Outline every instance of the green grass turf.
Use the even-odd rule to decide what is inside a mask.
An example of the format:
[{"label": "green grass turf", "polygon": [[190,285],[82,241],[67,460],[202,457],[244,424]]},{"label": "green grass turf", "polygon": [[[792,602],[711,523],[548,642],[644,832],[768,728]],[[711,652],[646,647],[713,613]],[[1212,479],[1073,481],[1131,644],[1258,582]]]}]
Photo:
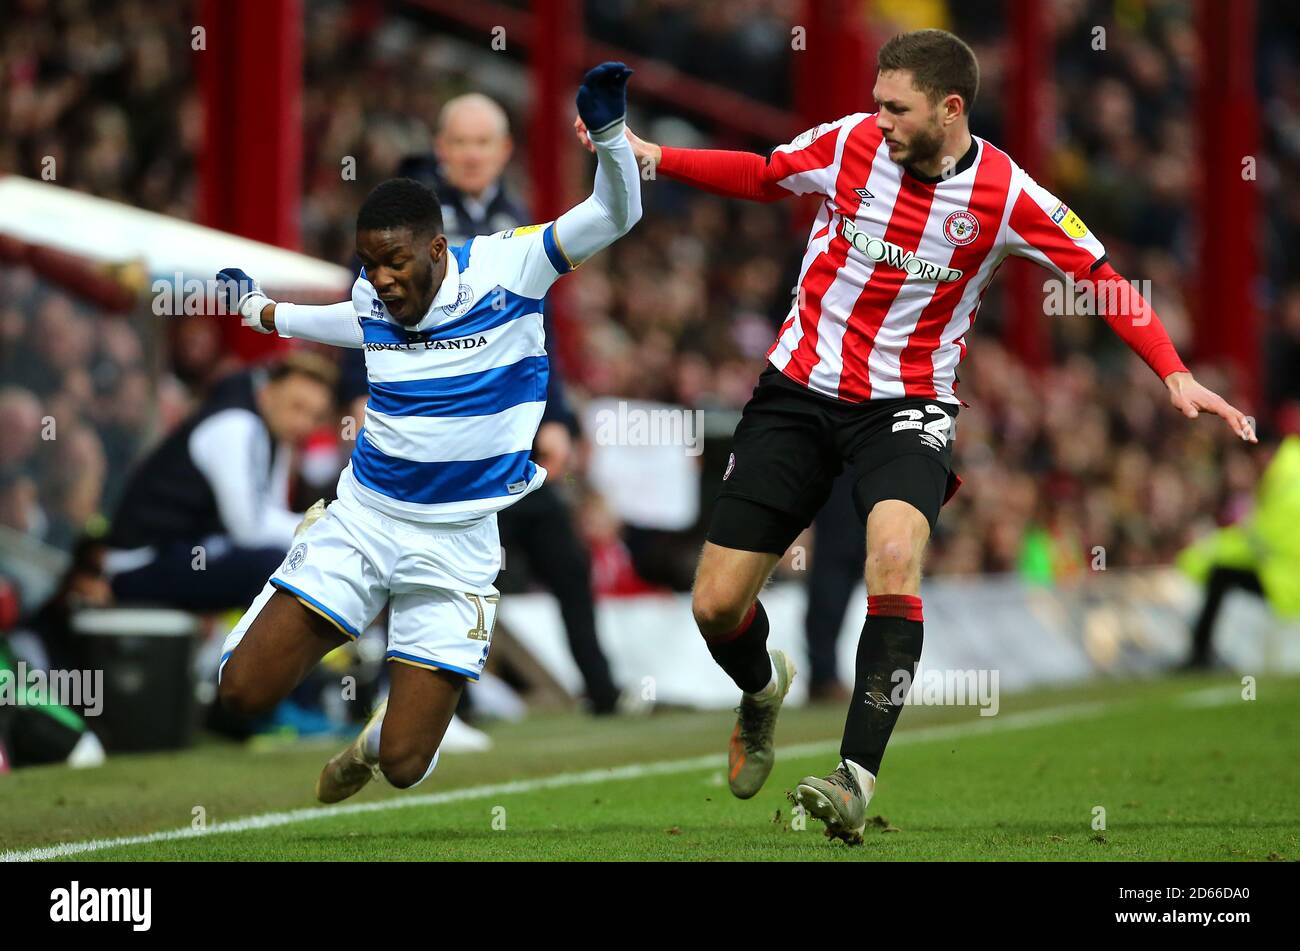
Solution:
[{"label": "green grass turf", "polygon": [[[822,753],[781,756],[765,790],[748,802],[735,801],[726,789],[722,765],[729,713],[669,713],[642,720],[592,720],[575,716],[541,717],[491,730],[497,745],[491,753],[448,755],[415,796],[630,764],[650,764],[714,754],[716,766],[322,818],[269,828],[105,849],[72,857],[78,860],[243,860],[666,859],[798,860],[965,859],[1122,860],[1128,859],[1291,860],[1300,857],[1300,679],[1262,678],[1255,701],[1239,700],[1232,677],[1111,683],[1004,698],[999,716],[979,719],[972,708],[908,707],[888,756],[863,848],[827,842],[815,821],[796,829],[784,793],[805,774],[831,770],[843,714],[839,708],[786,709],[778,729],[778,746],[827,742]],[[271,811],[311,807],[314,778],[335,744],[254,750],[211,743],[182,753],[116,757],[99,770],[29,769],[0,778],[0,851],[188,827],[198,805],[212,824]],[[349,802],[376,803],[413,796],[375,783]],[[1094,829],[1094,808],[1105,808],[1105,830]],[[1035,725],[1023,719],[1037,710],[1051,715]]]}]

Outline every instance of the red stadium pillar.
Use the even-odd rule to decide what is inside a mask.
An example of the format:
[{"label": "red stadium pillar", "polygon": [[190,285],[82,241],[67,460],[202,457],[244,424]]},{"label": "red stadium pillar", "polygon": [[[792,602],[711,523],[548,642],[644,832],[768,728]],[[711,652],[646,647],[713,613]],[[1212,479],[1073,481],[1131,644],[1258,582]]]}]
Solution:
[{"label": "red stadium pillar", "polygon": [[1195,314],[1195,354],[1198,360],[1228,361],[1236,371],[1234,381],[1246,405],[1258,412],[1262,391],[1258,309],[1254,289],[1259,270],[1257,181],[1259,116],[1254,75],[1255,0],[1237,0],[1231,4],[1216,0],[1201,0],[1197,8],[1197,26],[1204,56],[1199,73],[1197,116],[1199,167],[1202,172],[1199,233],[1199,284]]},{"label": "red stadium pillar", "polygon": [[[204,141],[199,154],[198,205],[201,224],[294,250],[300,246],[299,213],[302,196],[302,6],[300,0],[281,0],[270,4],[252,0],[200,0],[200,23],[205,31],[205,49],[193,51],[204,109]],[[231,349],[246,360],[277,349],[285,342],[276,336],[244,333],[231,321],[227,338]]]},{"label": "red stadium pillar", "polygon": [[[534,29],[530,47],[529,66],[533,97],[528,128],[528,151],[532,213],[537,221],[551,221],[574,203],[572,170],[580,151],[571,128],[576,111],[574,98],[584,65],[581,61],[583,34],[583,9],[580,0],[531,0]],[[552,344],[552,353],[557,352],[568,376],[582,379],[582,344],[569,305],[568,281],[555,284],[549,297],[555,331],[559,339]]]},{"label": "red stadium pillar", "polygon": [[[1010,33],[1010,66],[1008,80],[1008,107],[1005,113],[1013,120],[1005,124],[1006,143],[1011,156],[1032,176],[1047,188],[1045,144],[1047,47],[1044,42],[1045,14],[1040,0],[1009,0],[1007,10]],[[1041,282],[1041,273],[1035,265],[1023,260],[1012,260],[1005,263],[1006,298],[1008,310],[1003,339],[1008,348],[1031,368],[1042,368],[1050,359],[1050,344],[1047,324],[1036,285]]]},{"label": "red stadium pillar", "polygon": [[803,0],[797,27],[804,27],[804,48],[795,47],[793,63],[796,108],[805,129],[856,112],[874,111],[871,93],[875,78],[874,52],[870,45],[866,25],[870,4],[867,0]]},{"label": "red stadium pillar", "polygon": [[[804,30],[801,50],[797,34],[791,37],[794,47],[792,62],[795,107],[800,127],[790,135],[854,113],[874,111],[872,94],[875,78],[875,56],[868,29],[869,0],[803,0],[795,26]],[[800,212],[787,217],[792,233],[805,234],[819,200],[814,195],[797,199]]]}]

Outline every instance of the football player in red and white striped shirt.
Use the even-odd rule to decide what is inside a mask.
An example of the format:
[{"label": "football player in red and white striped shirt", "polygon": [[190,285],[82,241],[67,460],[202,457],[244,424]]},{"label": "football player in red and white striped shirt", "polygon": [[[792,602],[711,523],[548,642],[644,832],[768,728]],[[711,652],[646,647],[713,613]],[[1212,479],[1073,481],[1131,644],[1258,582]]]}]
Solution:
[{"label": "football player in red and white striped shirt", "polygon": [[1025,173],[1005,152],[969,132],[968,115],[978,88],[978,65],[968,45],[944,30],[921,30],[894,37],[879,50],[875,113],[857,113],[810,129],[765,157],[751,153],[662,147],[627,133],[642,166],[721,195],[767,202],[798,194],[820,197],[794,300],[740,424],[700,562],[693,611],[712,654],[745,693],[731,744],[731,789],[744,799],[756,793],[771,769],[774,719],[794,669],[782,652],[766,650],[767,620],[757,596],[776,562],[825,501],[831,482],[846,465],[854,475],[854,499],[867,528],[867,610],[839,768],[826,778],[807,777],[791,795],[839,837],[858,841],[883,752],[903,703],[900,671],[910,683],[922,646],[921,563],[940,507],[959,482],[951,472],[951,449],[958,406],[956,372],[985,289],[1007,255],[1026,257],[1048,268],[1058,280],[1090,285],[1105,320],[1167,385],[1175,408],[1194,419],[1202,410],[1222,417],[1241,438],[1255,441],[1245,415],[1192,379],[1150,305],[1107,264],[1105,249],[1074,212]]}]

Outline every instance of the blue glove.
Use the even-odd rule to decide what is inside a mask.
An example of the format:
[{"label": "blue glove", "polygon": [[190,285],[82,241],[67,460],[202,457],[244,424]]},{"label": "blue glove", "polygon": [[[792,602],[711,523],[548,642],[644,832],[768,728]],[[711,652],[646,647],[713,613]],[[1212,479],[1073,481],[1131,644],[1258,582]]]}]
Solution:
[{"label": "blue glove", "polygon": [[262,291],[256,281],[240,268],[225,268],[217,273],[216,280],[219,300],[226,314],[239,314],[243,324],[261,333],[272,332],[262,325],[260,314],[267,304],[273,303]]},{"label": "blue glove", "polygon": [[621,62],[605,62],[593,68],[587,72],[577,94],[577,110],[590,135],[598,135],[624,119],[626,112],[626,84],[633,71]]}]

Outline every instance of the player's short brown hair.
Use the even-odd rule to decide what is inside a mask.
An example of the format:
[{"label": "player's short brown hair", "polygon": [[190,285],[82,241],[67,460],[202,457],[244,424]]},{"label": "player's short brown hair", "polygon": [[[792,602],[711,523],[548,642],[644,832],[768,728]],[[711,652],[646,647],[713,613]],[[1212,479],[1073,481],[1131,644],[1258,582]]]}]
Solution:
[{"label": "player's short brown hair", "polygon": [[932,105],[953,92],[962,97],[967,115],[975,101],[979,85],[979,69],[975,54],[967,44],[954,34],[940,29],[924,29],[901,33],[891,38],[880,48],[877,58],[879,71],[911,71],[914,86],[924,92]]},{"label": "player's short brown hair", "polygon": [[269,371],[269,377],[272,382],[278,382],[292,375],[300,375],[319,383],[332,390],[337,386],[339,375],[337,364],[321,354],[308,350],[296,350],[289,353],[271,365]]}]

